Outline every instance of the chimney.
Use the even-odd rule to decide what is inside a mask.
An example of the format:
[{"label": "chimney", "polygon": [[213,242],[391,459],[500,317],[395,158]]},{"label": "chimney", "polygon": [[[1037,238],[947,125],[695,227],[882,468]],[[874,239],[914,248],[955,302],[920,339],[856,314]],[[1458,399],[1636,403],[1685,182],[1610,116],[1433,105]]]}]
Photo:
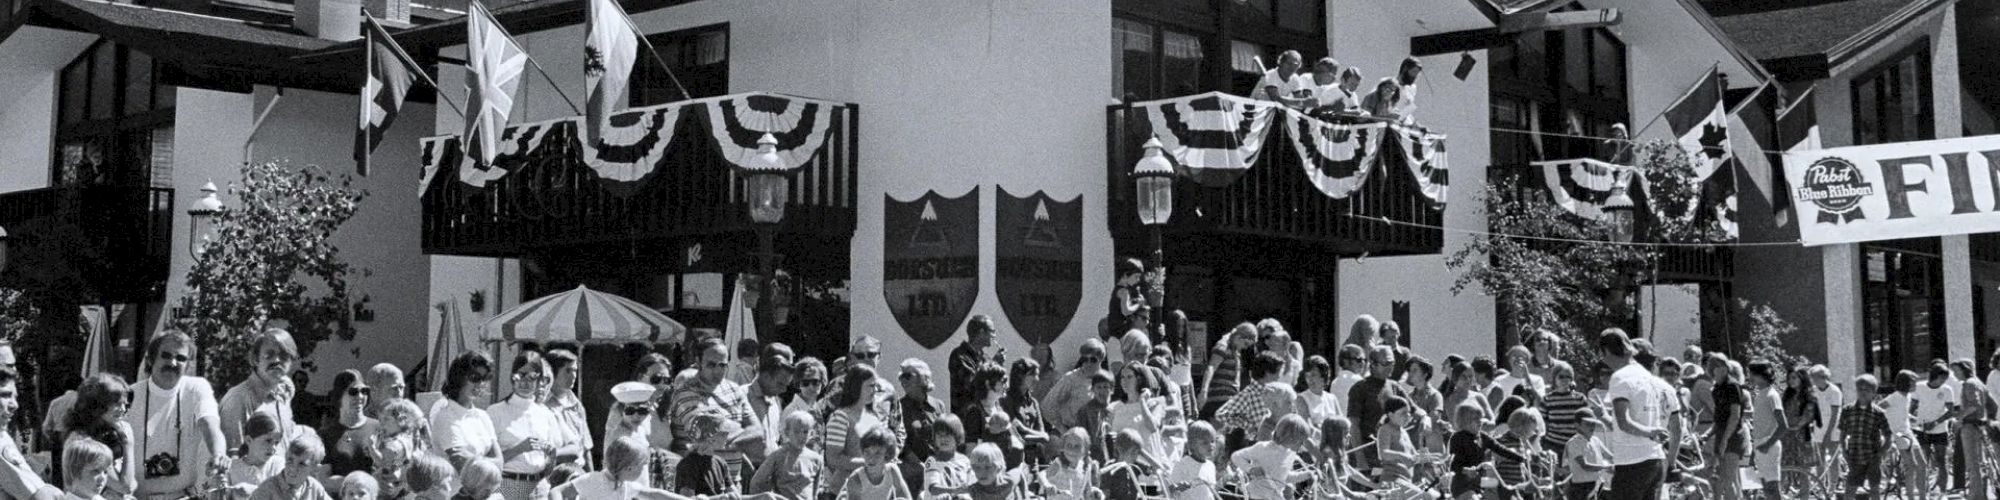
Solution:
[{"label": "chimney", "polygon": [[293,26],[305,34],[332,41],[348,41],[360,38],[362,0],[296,0],[294,7],[295,12]]}]

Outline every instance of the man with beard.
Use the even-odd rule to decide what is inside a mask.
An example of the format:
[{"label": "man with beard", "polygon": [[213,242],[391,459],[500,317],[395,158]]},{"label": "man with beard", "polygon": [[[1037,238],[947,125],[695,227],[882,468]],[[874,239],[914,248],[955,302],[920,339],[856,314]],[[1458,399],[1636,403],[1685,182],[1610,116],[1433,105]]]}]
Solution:
[{"label": "man with beard", "polygon": [[43,481],[33,471],[8,430],[11,426],[11,420],[18,407],[16,383],[19,375],[10,367],[0,367],[0,498],[13,499],[55,500],[64,496],[61,490]]},{"label": "man with beard", "polygon": [[180,331],[169,330],[153,338],[146,355],[147,377],[134,383],[130,390],[132,400],[126,418],[133,432],[139,456],[126,459],[142,461],[143,471],[136,495],[143,499],[168,499],[199,495],[212,470],[220,470],[227,455],[216,402],[211,385],[205,379],[183,373],[195,356],[194,341]]},{"label": "man with beard", "polygon": [[254,412],[264,409],[276,417],[282,435],[287,441],[298,429],[291,407],[291,402],[294,391],[289,377],[298,358],[298,349],[291,335],[286,330],[274,328],[263,332],[253,344],[251,354],[254,361],[252,373],[246,380],[229,389],[220,401],[220,417],[221,431],[230,450],[243,444],[241,432],[243,423]]}]

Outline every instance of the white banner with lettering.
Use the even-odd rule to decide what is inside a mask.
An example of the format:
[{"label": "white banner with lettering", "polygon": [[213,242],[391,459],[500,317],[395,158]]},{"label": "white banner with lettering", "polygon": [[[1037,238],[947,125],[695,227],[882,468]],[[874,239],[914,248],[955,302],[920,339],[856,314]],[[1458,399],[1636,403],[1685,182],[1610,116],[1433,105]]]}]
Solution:
[{"label": "white banner with lettering", "polygon": [[1976,137],[1799,151],[1784,155],[1784,174],[1798,207],[1802,243],[1806,246],[2000,231],[2000,204],[1996,204],[1996,194],[2000,194],[2000,134]]}]

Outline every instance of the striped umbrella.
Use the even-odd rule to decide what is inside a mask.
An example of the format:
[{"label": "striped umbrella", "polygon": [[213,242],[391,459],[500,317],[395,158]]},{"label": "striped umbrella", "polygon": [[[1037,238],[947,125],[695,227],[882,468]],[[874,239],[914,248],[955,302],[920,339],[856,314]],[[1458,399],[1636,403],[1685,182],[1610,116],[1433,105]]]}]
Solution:
[{"label": "striped umbrella", "polygon": [[592,343],[679,342],[683,337],[687,328],[663,314],[633,300],[580,287],[573,290],[547,296],[522,304],[487,321],[480,327],[480,340],[488,342],[559,342]]}]

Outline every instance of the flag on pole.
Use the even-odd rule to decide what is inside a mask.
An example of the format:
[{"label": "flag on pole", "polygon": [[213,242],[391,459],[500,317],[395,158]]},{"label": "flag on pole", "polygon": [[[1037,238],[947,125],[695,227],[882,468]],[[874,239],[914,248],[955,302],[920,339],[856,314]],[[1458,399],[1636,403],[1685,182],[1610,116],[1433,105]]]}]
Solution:
[{"label": "flag on pole", "polygon": [[370,155],[383,139],[383,134],[392,124],[410,89],[422,72],[421,67],[408,59],[383,28],[370,16],[365,16],[363,22],[366,37],[365,52],[367,75],[361,94],[359,120],[354,151],[358,174],[368,176]]},{"label": "flag on pole", "polygon": [[468,93],[468,107],[462,142],[466,152],[464,161],[475,165],[490,164],[496,154],[500,134],[506,126],[528,57],[483,6],[476,0],[469,3],[467,18],[468,36],[466,74]]},{"label": "flag on pole", "polygon": [[639,36],[633,29],[628,17],[616,0],[587,0],[587,34],[585,44],[586,97],[585,144],[594,144],[599,140],[607,118],[618,108],[617,103],[625,97],[630,76],[638,55]]},{"label": "flag on pole", "polygon": [[[1778,112],[1776,148],[1782,155],[1821,148],[1815,107],[1812,102],[1813,91],[1809,88]],[[1793,204],[1786,178],[1779,174],[1774,180],[1773,208],[1779,226],[1790,225]]]},{"label": "flag on pole", "polygon": [[1763,199],[1774,206],[1781,193],[1776,187],[1778,182],[1782,182],[1782,158],[1767,152],[1776,148],[1766,147],[1766,143],[1774,138],[1774,122],[1772,113],[1778,100],[1775,92],[1767,86],[1739,104],[1729,116],[1729,136],[1733,152],[1742,152],[1734,155],[1732,163],[1738,170],[1739,179],[1747,180]]},{"label": "flag on pole", "polygon": [[1668,107],[1664,115],[1670,127],[1673,141],[1685,151],[1692,164],[1699,194],[1688,209],[1682,213],[1664,212],[1670,216],[1691,217],[1696,221],[1715,219],[1731,237],[1737,234],[1734,212],[1736,190],[1734,169],[1728,167],[1732,154],[1727,111],[1724,106],[1723,89],[1719,68],[1713,68],[1680,98]]}]

